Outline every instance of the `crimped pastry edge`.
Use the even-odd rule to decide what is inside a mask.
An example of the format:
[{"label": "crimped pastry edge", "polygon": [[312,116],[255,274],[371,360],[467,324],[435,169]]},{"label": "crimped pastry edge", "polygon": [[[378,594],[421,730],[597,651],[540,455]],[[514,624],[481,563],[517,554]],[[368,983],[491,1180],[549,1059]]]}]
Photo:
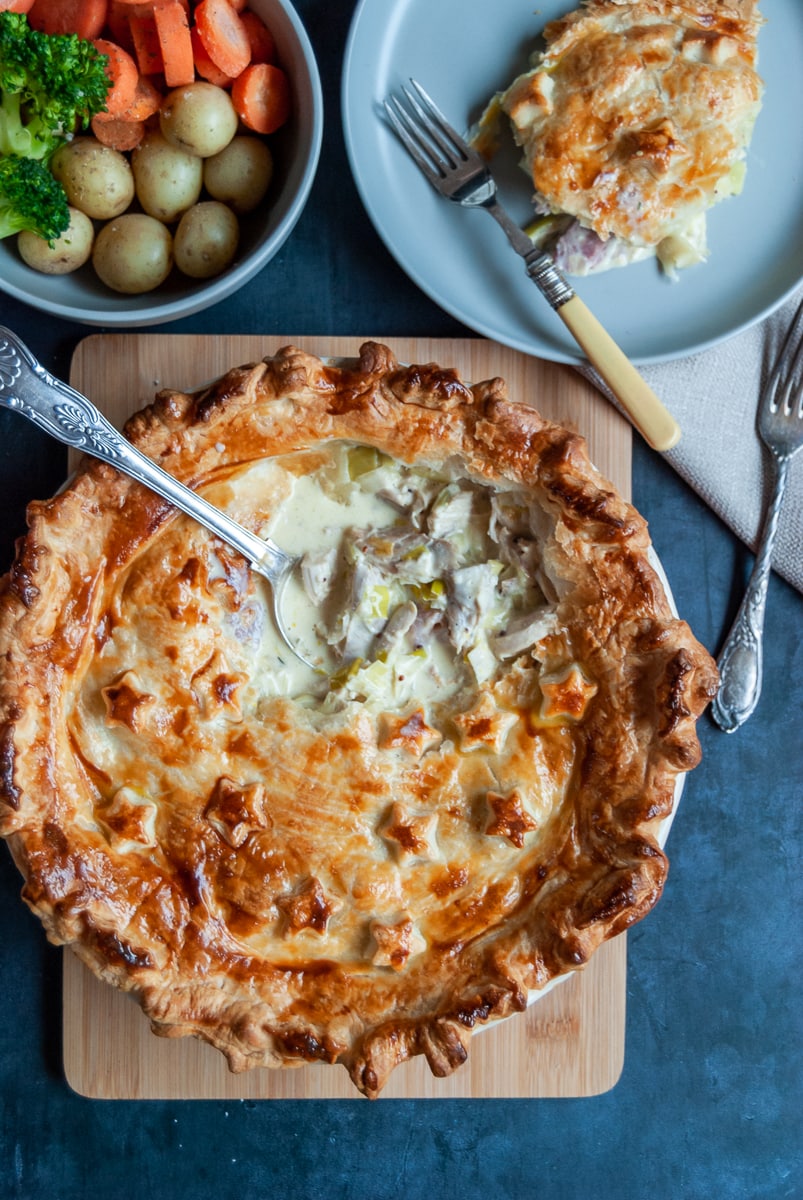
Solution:
[{"label": "crimped pastry edge", "polygon": [[[0,679],[1,830],[26,881],[25,895],[53,942],[68,943],[99,977],[137,995],[156,1033],[167,1036],[197,1035],[221,1049],[234,1071],[262,1065],[297,1065],[309,1059],[344,1063],[359,1090],[376,1097],[396,1064],[423,1052],[436,1075],[447,1075],[465,1060],[472,1030],[524,1009],[529,994],[565,972],[582,968],[599,945],[645,915],[659,898],[668,866],[654,831],[671,811],[676,777],[697,764],[700,751],[693,724],[714,691],[715,673],[710,658],[683,623],[675,618],[648,558],[649,546],[645,523],[591,465],[582,439],[543,420],[529,405],[508,400],[502,380],[487,381],[467,390],[454,373],[434,365],[399,367],[388,348],[367,342],[361,349],[358,369],[341,376],[312,356],[287,346],[268,361],[233,370],[199,394],[162,392],[155,403],[127,423],[126,432],[136,444],[190,482],[204,475],[204,456],[220,420],[236,421],[253,401],[256,386],[269,375],[276,397],[294,415],[286,396],[317,380],[317,404],[329,405],[329,413],[298,419],[298,437],[311,419],[317,433],[331,422],[333,404],[352,414],[360,435],[396,419],[394,438],[410,442],[408,416],[421,437],[444,421],[473,424],[474,435],[501,451],[496,463],[515,475],[537,444],[538,483],[573,534],[592,525],[627,562],[605,582],[620,603],[647,607],[646,629],[635,635],[650,642],[646,653],[657,657],[651,717],[654,727],[643,761],[646,795],[608,798],[584,818],[583,835],[603,860],[602,872],[587,865],[565,880],[555,874],[551,905],[530,930],[524,924],[453,979],[450,994],[432,1010],[380,1023],[349,1044],[302,1027],[283,1038],[265,1031],[258,1018],[218,980],[199,997],[173,981],[166,994],[163,978],[128,954],[117,935],[93,925],[91,906],[69,913],[49,899],[29,855],[30,826],[36,820],[37,800],[19,767],[32,747],[31,729],[42,709],[32,693],[47,694],[45,673],[36,681],[17,668],[56,616],[53,598],[62,584],[51,529],[62,519],[73,528],[99,507],[107,513],[120,510],[132,484],[99,464],[86,464],[63,496],[30,509],[30,531],[0,592],[0,641],[7,666]],[[145,504],[149,535],[155,537],[169,510],[154,498]],[[606,775],[598,757],[588,761],[589,780],[601,787]],[[595,730],[603,745],[609,731]]]}]

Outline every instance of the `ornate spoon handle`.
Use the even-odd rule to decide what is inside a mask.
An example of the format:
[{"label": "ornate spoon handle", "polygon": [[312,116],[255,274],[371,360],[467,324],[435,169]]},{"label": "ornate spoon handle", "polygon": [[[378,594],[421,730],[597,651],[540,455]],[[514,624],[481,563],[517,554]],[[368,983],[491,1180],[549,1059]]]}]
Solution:
[{"label": "ornate spoon handle", "polygon": [[756,559],[746,591],[731,630],[719,654],[720,688],[712,706],[712,717],[725,732],[733,732],[747,720],[757,706],[762,684],[762,637],[768,585],[771,571],[772,550],[781,510],[790,460],[787,456],[775,455],[776,471],[773,494],[762,527]]},{"label": "ornate spoon handle", "polygon": [[214,533],[246,557],[252,566],[275,586],[286,577],[296,560],[284,552],[271,541],[255,535],[164,471],[127,441],[86,397],[51,375],[12,332],[0,325],[0,406],[19,412],[48,433],[69,446],[80,449],[113,466],[148,487]]}]

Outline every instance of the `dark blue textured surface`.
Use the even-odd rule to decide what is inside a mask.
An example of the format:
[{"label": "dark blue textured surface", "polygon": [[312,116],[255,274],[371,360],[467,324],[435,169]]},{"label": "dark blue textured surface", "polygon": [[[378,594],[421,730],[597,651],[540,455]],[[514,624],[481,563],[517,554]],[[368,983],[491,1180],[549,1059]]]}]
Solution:
[{"label": "dark blue textured surface", "polygon": [[[0,969],[4,1012],[0,1025],[0,1194],[18,1200],[150,1197],[168,1200],[211,1196],[292,1200],[419,1200],[641,1198],[767,1200],[803,1196],[801,1140],[801,863],[803,655],[803,600],[774,576],[767,622],[766,686],[758,711],[743,730],[727,738],[705,716],[700,724],[705,760],[690,778],[668,847],[672,866],[664,896],[655,911],[629,935],[628,1005],[625,1067],[618,1085],[604,1097],[568,1101],[326,1102],[95,1102],[74,1096],[64,1082],[60,1065],[60,952],[46,946],[40,927],[19,900],[19,878],[4,847],[0,847]],[[298,5],[318,53],[327,103],[325,146],[310,205],[278,258],[233,300],[163,330],[177,332],[312,333],[462,336],[471,334],[429,303],[397,268],[372,230],[351,183],[340,133],[338,72],[352,6],[302,0]],[[747,552],[655,453],[636,445],[633,496],[649,525],[682,613],[708,648],[716,648],[733,614],[751,559]],[[8,564],[28,499],[52,493],[64,477],[65,451],[18,418],[0,412],[0,567]],[[54,372],[66,377],[73,347],[88,330],[48,318],[0,297],[0,321],[13,327]]]}]

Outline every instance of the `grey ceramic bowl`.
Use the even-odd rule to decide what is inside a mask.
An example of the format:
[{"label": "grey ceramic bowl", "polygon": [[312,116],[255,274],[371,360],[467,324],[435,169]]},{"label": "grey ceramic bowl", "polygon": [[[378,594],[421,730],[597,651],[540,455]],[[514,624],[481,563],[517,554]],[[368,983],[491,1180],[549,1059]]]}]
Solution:
[{"label": "grey ceramic bowl", "polygon": [[163,286],[149,293],[131,296],[114,293],[100,282],[89,264],[69,276],[50,276],[33,271],[19,257],[14,236],[0,241],[0,290],[47,313],[91,325],[132,328],[168,322],[202,310],[232,294],[267,265],[290,234],[306,203],[318,164],[323,131],[323,103],[319,74],[311,44],[298,14],[286,0],[249,0],[249,7],[261,17],[274,35],[279,60],[289,75],[293,92],[293,112],[290,121],[269,140],[275,163],[272,185],[263,207],[241,219],[241,242],[235,263],[223,273],[208,281],[191,280],[174,270]]}]

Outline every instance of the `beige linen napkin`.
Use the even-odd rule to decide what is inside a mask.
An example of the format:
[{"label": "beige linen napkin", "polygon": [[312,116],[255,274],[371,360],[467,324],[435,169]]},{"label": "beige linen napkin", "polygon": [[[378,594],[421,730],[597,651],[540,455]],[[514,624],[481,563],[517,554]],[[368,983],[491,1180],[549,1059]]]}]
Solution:
[{"label": "beige linen napkin", "polygon": [[[680,475],[751,549],[755,549],[771,485],[771,459],[755,429],[760,390],[774,363],[785,333],[803,297],[803,289],[763,322],[706,351],[673,362],[641,367],[641,373],[681,425],[682,440],[665,456]],[[803,593],[803,450],[791,466],[773,557],[774,569]]]}]

